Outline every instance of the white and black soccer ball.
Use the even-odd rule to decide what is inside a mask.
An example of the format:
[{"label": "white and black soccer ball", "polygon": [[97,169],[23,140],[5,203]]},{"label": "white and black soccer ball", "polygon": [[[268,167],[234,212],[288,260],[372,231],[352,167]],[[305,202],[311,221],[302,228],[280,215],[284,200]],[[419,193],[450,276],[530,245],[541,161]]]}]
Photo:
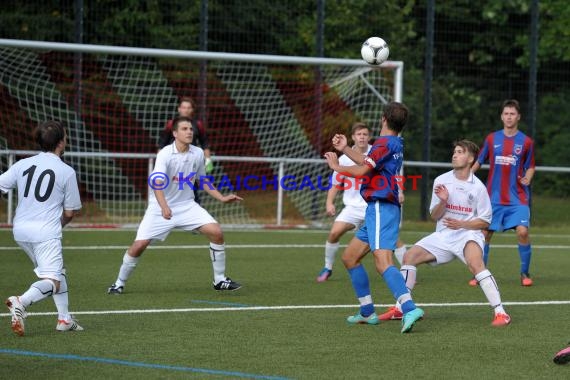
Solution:
[{"label": "white and black soccer ball", "polygon": [[382,38],[378,37],[370,37],[362,44],[361,51],[361,55],[364,61],[372,65],[379,65],[386,61],[389,55],[389,48],[386,42]]}]

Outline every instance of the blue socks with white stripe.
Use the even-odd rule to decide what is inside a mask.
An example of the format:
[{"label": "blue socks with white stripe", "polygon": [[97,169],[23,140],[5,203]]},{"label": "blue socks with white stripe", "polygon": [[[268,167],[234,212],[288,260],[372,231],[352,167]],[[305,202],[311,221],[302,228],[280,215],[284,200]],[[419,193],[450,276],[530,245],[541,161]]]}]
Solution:
[{"label": "blue socks with white stripe", "polygon": [[370,294],[370,290],[368,274],[361,264],[353,268],[348,269],[348,273],[351,279],[351,281],[357,297],[360,303],[360,313],[363,317],[367,317],[374,313],[374,307],[371,295]]},{"label": "blue socks with white stripe", "polygon": [[[360,312],[363,317],[367,317],[374,312],[374,305],[370,294],[369,277],[362,264],[348,270],[351,281],[357,297],[360,303]],[[416,308],[415,304],[400,272],[396,267],[392,265],[382,274],[383,278],[394,297],[401,305],[403,314]]]},{"label": "blue socks with white stripe", "polygon": [[404,279],[400,272],[396,267],[392,265],[386,269],[382,275],[388,287],[392,293],[397,302],[399,302],[402,308],[402,311],[404,314],[416,308],[416,306],[412,299],[409,291],[406,286]]}]

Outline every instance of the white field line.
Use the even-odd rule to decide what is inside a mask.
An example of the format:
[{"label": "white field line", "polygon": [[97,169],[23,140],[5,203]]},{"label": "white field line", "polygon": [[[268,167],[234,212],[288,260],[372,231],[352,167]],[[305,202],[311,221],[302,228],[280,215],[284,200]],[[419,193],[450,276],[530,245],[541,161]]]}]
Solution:
[{"label": "white field line", "polygon": [[[318,234],[327,236],[330,229],[274,229],[252,228],[247,228],[243,229],[239,228],[228,228],[224,229],[224,224],[221,228],[230,233],[234,233],[257,234],[262,233],[287,234]],[[66,231],[81,232],[103,232],[112,233],[135,232],[137,231],[137,225],[132,228],[90,228],[74,227],[66,229]],[[548,234],[534,233],[531,229],[531,238],[570,238],[570,230],[568,233]],[[514,230],[510,230],[502,233],[496,233],[493,235],[493,239],[516,239]],[[406,235],[418,235],[422,237],[434,231],[421,231],[401,230],[399,234]],[[171,232],[171,234],[179,233],[184,234],[188,232],[176,229]],[[0,231],[11,231],[11,228],[4,227],[0,227]],[[350,234],[354,234],[354,230],[347,232]]]},{"label": "white field line", "polygon": [[[247,311],[295,310],[304,309],[330,309],[353,308],[358,308],[358,305],[351,304],[349,305],[295,305],[273,306],[214,307],[200,308],[151,309],[113,310],[83,311],[73,311],[73,315],[105,315],[128,314],[176,313],[210,312]],[[477,307],[481,306],[488,307],[488,303],[484,302],[459,302],[457,303],[418,303],[417,305],[423,307]],[[511,306],[527,306],[550,305],[570,305],[570,300],[552,301],[503,302],[504,305]],[[30,312],[27,316],[50,316],[57,315],[57,312]],[[374,304],[378,308],[393,306],[393,304]],[[5,317],[10,316],[10,313],[0,313],[0,317]]]},{"label": "white field line", "polygon": [[[325,244],[226,244],[226,248],[231,249],[261,249],[272,248],[287,249],[310,248],[323,248]],[[64,251],[73,250],[99,250],[103,251],[110,250],[125,250],[129,245],[87,245],[85,246],[63,246]],[[150,246],[146,249],[172,250],[189,249],[209,249],[207,244],[202,245],[162,245]],[[570,245],[533,245],[534,250],[535,249],[570,250]],[[519,247],[515,244],[492,244],[490,248],[504,248],[513,249]],[[20,250],[20,248],[16,246],[0,246],[0,251],[5,251]],[[340,247],[347,247],[341,244]]]}]

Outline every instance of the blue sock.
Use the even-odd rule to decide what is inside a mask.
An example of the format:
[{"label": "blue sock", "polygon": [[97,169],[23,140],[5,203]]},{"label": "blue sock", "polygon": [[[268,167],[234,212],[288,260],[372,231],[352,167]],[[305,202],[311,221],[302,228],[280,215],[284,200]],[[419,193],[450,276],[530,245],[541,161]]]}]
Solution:
[{"label": "blue sock", "polygon": [[490,249],[490,247],[488,243],[486,243],[484,244],[483,257],[483,261],[485,265],[486,266],[487,266],[489,253]]},{"label": "blue sock", "polygon": [[[374,306],[371,301],[370,292],[369,280],[368,275],[366,271],[362,265],[359,265],[353,268],[347,269],[354,289],[357,297],[361,303],[360,312],[363,317],[367,317],[374,313]],[[361,300],[365,297],[369,297],[370,301],[369,303],[362,304]]]},{"label": "blue sock", "polygon": [[385,282],[392,293],[395,299],[401,303],[402,311],[404,314],[416,308],[415,304],[411,298],[410,293],[405,284],[404,278],[396,267],[392,265],[386,269],[382,275]]},{"label": "blue sock", "polygon": [[525,273],[525,274],[529,273],[529,269],[530,265],[532,251],[531,250],[531,245],[520,245],[519,243],[518,247],[521,264],[521,273]]}]

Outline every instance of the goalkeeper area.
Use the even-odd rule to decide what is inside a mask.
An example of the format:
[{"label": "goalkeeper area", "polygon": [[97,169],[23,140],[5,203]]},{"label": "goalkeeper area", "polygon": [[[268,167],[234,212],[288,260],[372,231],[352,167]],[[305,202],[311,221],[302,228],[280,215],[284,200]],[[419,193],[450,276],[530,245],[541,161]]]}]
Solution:
[{"label": "goalkeeper area", "polygon": [[[512,324],[505,328],[492,328],[492,313],[481,290],[467,285],[470,274],[464,265],[456,261],[440,267],[420,266],[413,296],[427,313],[410,334],[401,334],[399,321],[383,322],[377,326],[346,324],[346,317],[359,310],[347,273],[338,257],[331,280],[318,284],[315,279],[323,263],[323,250],[327,232],[319,230],[258,231],[238,230],[226,231],[227,253],[227,274],[243,284],[243,288],[233,293],[217,293],[212,288],[212,268],[204,236],[174,231],[165,242],[149,247],[121,296],[106,295],[107,287],[114,281],[125,250],[134,237],[136,231],[65,230],[63,243],[70,297],[70,309],[86,331],[61,334],[55,330],[57,316],[51,298],[32,305],[26,323],[26,337],[13,335],[7,308],[0,315],[0,378],[17,378],[146,379],[321,379],[436,378],[463,379],[482,378],[553,379],[568,378],[568,367],[554,365],[551,357],[570,340],[570,298],[568,287],[570,237],[564,229],[533,227],[533,287],[523,288],[519,282],[516,240],[512,233],[495,234],[492,244],[489,265],[498,282],[506,309],[512,317]],[[14,244],[10,230],[0,230],[0,251],[3,258],[3,268],[0,285],[4,297],[23,292],[35,278],[29,258]],[[392,304],[392,297],[379,275],[374,272],[371,256],[363,262],[369,273],[377,313]],[[433,230],[432,223],[406,223],[400,237],[410,245]],[[352,236],[349,232],[340,242],[344,246]]]},{"label": "goalkeeper area", "polygon": [[[244,225],[266,224],[293,225],[322,223],[325,218],[326,191],[315,189],[319,179],[328,178],[330,171],[321,155],[331,149],[331,137],[336,133],[350,134],[352,123],[359,121],[367,123],[373,135],[377,135],[383,105],[391,101],[401,101],[403,62],[386,62],[380,67],[367,65],[361,60],[292,57],[180,51],[0,40],[0,172],[35,148],[31,132],[37,124],[50,119],[61,120],[68,128],[68,146],[64,159],[77,171],[83,206],[81,216],[73,221],[85,225],[118,225],[138,223],[143,215],[149,190],[147,181],[154,162],[159,136],[167,121],[176,116],[179,99],[187,95],[195,99],[197,112],[208,133],[215,168],[212,174],[216,186],[224,179],[228,185],[221,192],[237,191],[245,200],[239,204],[223,205],[204,194],[202,205],[222,223]],[[282,190],[276,186],[260,189],[255,186],[239,186],[247,176],[277,182],[284,177],[293,178],[299,183],[307,177],[314,186]],[[0,199],[0,218],[8,223],[15,204]]]}]

